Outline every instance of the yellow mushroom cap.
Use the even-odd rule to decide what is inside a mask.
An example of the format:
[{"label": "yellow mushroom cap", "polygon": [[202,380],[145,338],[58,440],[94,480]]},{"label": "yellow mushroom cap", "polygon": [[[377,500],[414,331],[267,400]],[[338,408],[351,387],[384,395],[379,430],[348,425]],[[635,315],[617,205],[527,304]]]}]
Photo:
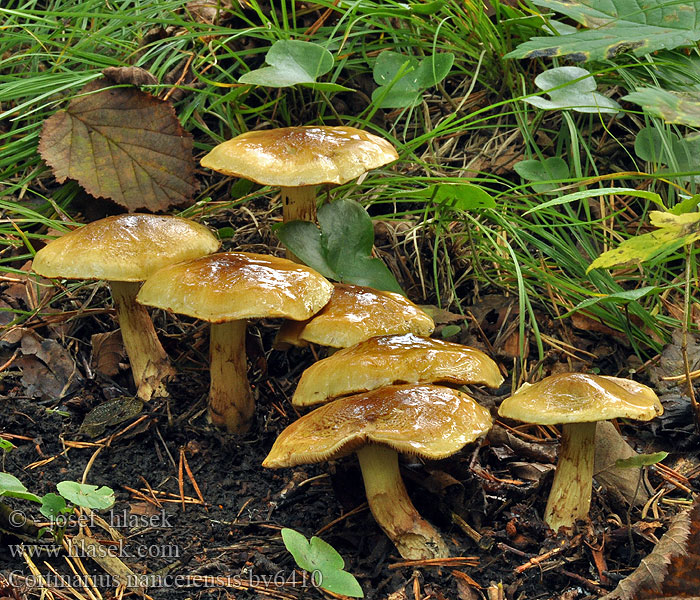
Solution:
[{"label": "yellow mushroom cap", "polygon": [[377,290],[368,287],[345,284],[334,284],[334,289],[331,299],[325,307],[307,323],[285,323],[279,332],[277,344],[286,344],[302,345],[307,342],[339,348],[346,348],[372,337],[382,335],[412,333],[423,336],[429,336],[435,327],[431,317],[412,302],[400,294]]},{"label": "yellow mushroom cap", "polygon": [[351,180],[370,170],[399,159],[396,150],[388,141],[370,133],[352,127],[302,126],[247,132],[218,145],[201,160],[202,166],[228,175],[242,177],[264,185],[291,187],[331,183],[340,184]]},{"label": "yellow mushroom cap", "polygon": [[601,421],[616,418],[627,418],[639,420],[650,420],[664,412],[657,395],[648,387],[633,381],[613,377],[576,373],[565,373],[549,376],[532,385],[523,386],[514,394],[503,401],[498,411],[500,416],[524,422],[542,425]]},{"label": "yellow mushroom cap", "polygon": [[166,267],[153,274],[143,285],[137,297],[139,303],[202,319],[215,323],[249,318],[280,317],[299,320],[308,318],[320,309],[330,298],[333,285],[313,269],[280,257],[240,252],[229,252],[213,254]]},{"label": "yellow mushroom cap", "polygon": [[504,380],[495,362],[479,350],[451,342],[408,334],[374,337],[337,352],[329,357],[319,361],[304,371],[292,400],[294,405],[307,406],[325,402],[333,398],[398,383],[420,383],[483,384],[497,388]]},{"label": "yellow mushroom cap", "polygon": [[432,385],[409,385],[385,387],[365,393],[345,397],[324,405],[305,415],[287,427],[276,440],[262,466],[273,468],[286,467],[334,459],[354,451],[367,444],[383,444],[400,452],[417,455],[429,459],[443,459],[453,454],[488,431],[492,425],[490,413],[467,395],[454,389]]},{"label": "yellow mushroom cap", "polygon": [[32,267],[35,272],[47,278],[88,279],[135,282],[145,280],[150,274],[167,265],[214,252],[219,248],[219,241],[205,226],[184,218],[147,214],[124,214],[109,217],[93,222],[67,233],[49,243],[36,254]]}]

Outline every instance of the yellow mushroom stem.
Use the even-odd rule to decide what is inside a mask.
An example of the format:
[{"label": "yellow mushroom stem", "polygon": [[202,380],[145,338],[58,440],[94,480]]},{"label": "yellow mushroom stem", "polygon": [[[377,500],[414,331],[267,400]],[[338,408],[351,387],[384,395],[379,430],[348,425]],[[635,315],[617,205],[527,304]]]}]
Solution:
[{"label": "yellow mushroom stem", "polygon": [[563,425],[557,464],[554,479],[545,510],[544,520],[555,532],[561,527],[572,527],[576,520],[584,519],[588,516],[591,500],[595,450],[595,440],[596,422],[588,423],[572,423]]},{"label": "yellow mushroom stem", "polygon": [[124,346],[132,368],[132,376],[137,389],[137,396],[146,402],[154,396],[165,397],[167,393],[164,381],[176,374],[157,336],[153,323],[147,310],[143,305],[137,303],[135,299],[141,285],[141,282],[129,282],[109,281]]},{"label": "yellow mushroom stem", "polygon": [[212,324],[210,330],[210,387],[208,403],[211,422],[218,427],[224,427],[231,433],[243,433],[248,430],[255,408],[254,396],[247,375],[247,362],[245,344],[247,321],[245,319]]},{"label": "yellow mushroom stem", "polygon": [[365,487],[368,504],[375,520],[395,545],[402,557],[409,560],[414,559],[447,558],[449,554],[446,544],[436,530],[417,512],[408,495],[400,474],[398,462],[398,452],[383,445],[370,444],[357,451]]},{"label": "yellow mushroom stem", "polygon": [[298,220],[316,223],[316,208],[317,204],[316,197],[316,185],[308,185],[310,186],[288,187],[282,187],[281,192],[283,208],[283,223]]}]

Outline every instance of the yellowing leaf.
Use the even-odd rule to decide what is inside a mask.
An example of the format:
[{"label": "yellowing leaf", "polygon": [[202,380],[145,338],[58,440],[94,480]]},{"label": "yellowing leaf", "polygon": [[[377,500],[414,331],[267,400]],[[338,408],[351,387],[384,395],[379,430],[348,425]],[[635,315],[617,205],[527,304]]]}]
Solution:
[{"label": "yellowing leaf", "polygon": [[190,200],[195,191],[194,168],[191,137],[181,126],[170,104],[132,87],[106,89],[111,85],[105,80],[97,80],[90,83],[80,91],[84,94],[73,100],[66,109],[58,112],[45,121],[39,145],[39,153],[51,167],[60,184],[68,178],[77,180],[91,195],[110,199],[132,211],[144,208],[155,212],[167,210],[170,206],[182,204]]},{"label": "yellowing leaf", "polygon": [[670,253],[684,245],[692,243],[700,238],[700,213],[687,213],[679,215],[660,211],[650,211],[650,217],[651,223],[659,228],[658,230],[631,238],[623,242],[616,248],[602,254],[594,260],[588,268],[587,272],[596,268],[607,268],[644,262],[652,259],[658,256]]}]

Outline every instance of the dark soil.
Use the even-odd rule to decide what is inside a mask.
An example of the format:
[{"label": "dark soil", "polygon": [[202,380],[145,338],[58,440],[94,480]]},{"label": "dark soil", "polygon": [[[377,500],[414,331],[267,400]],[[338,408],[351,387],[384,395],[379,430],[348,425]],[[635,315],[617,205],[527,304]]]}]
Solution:
[{"label": "dark soil", "polygon": [[[10,362],[0,383],[0,432],[17,447],[4,455],[3,470],[20,478],[30,491],[40,495],[56,491],[56,483],[68,479],[113,487],[118,502],[100,516],[125,538],[115,552],[136,573],[162,576],[161,583],[146,590],[154,598],[312,598],[329,596],[314,588],[281,543],[280,528],[290,527],[309,537],[318,533],[344,557],[347,569],[357,577],[367,598],[440,598],[579,599],[597,597],[612,589],[653,547],[675,509],[664,505],[642,528],[638,509],[632,511],[596,486],[590,522],[581,523],[575,537],[555,537],[540,520],[550,485],[556,444],[553,430],[525,428],[518,444],[500,425],[482,444],[469,446],[451,459],[426,465],[407,459],[402,466],[405,481],[418,510],[445,535],[454,557],[473,557],[472,561],[440,562],[434,566],[405,565],[366,509],[359,467],[354,459],[272,472],[260,466],[278,433],[298,416],[289,401],[298,377],[314,360],[315,349],[270,350],[278,322],[253,323],[249,331],[249,366],[258,399],[256,421],[243,437],[221,433],[207,424],[205,411],[207,330],[200,323],[156,312],[155,321],[180,374],[169,386],[171,399],[152,401],[136,415],[89,435],[80,426],[94,408],[133,392],[127,369],[110,379],[89,368],[91,335],[116,328],[110,312],[46,324],[38,318],[23,325],[43,338],[54,339],[72,355],[85,383],[57,402],[50,398],[29,398],[20,368]],[[6,517],[0,524],[0,570],[11,583],[0,595],[40,594],[27,560],[12,553],[20,542],[31,548],[56,546],[48,533],[37,540]],[[509,299],[484,295],[472,298],[474,321],[462,321],[459,340],[484,347],[484,336],[496,345],[497,359],[510,370],[514,362],[502,332],[503,306],[513,305]],[[588,332],[576,332],[579,349],[608,348],[597,363],[582,364],[561,353],[549,352],[542,374],[585,366],[612,369],[628,360],[630,351],[620,342]],[[639,451],[674,450],[679,439],[694,440],[686,403],[675,414],[679,426],[646,425],[622,429]],[[245,234],[252,227],[242,214],[234,214],[224,223],[238,230],[237,248],[279,252],[266,231]],[[91,284],[52,304],[53,309],[72,310],[89,300],[90,307],[109,306],[104,289]],[[64,558],[41,555],[30,560],[42,574],[71,573]],[[511,388],[511,378],[500,390],[471,389],[477,400],[494,409]],[[44,521],[33,503],[7,498],[7,504],[30,520]],[[107,544],[112,538],[94,519],[82,516],[91,536]],[[106,574],[104,565],[84,557],[85,571],[95,577]],[[3,341],[0,363],[8,362],[20,345]],[[543,314],[542,329],[555,337],[562,330]],[[654,488],[677,491],[652,471],[649,477]],[[555,550],[549,559],[523,569],[531,557]],[[76,597],[53,581],[55,597]],[[411,297],[423,302],[409,280],[401,278]],[[67,538],[78,534],[75,517],[66,529]],[[114,595],[115,587],[98,586],[104,598]],[[28,301],[15,293],[14,303]],[[688,483],[697,492],[697,478]]]}]

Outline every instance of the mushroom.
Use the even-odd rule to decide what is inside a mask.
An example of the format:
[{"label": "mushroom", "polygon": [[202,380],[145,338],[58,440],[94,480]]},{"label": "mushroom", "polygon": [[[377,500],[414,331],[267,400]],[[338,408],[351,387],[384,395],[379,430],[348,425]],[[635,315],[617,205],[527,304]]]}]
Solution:
[{"label": "mushroom", "polygon": [[214,254],[169,266],[153,274],[144,284],[137,297],[137,302],[197,318],[210,322],[210,373],[209,412],[212,423],[227,428],[229,432],[244,432],[248,429],[255,407],[253,393],[247,378],[247,365],[245,349],[245,335],[248,318],[281,317],[300,320],[308,318],[324,306],[332,294],[332,284],[314,270],[286,259],[258,254],[238,252]]},{"label": "mushroom", "polygon": [[408,495],[399,471],[398,456],[401,452],[432,460],[446,458],[487,432],[493,426],[489,411],[462,392],[446,387],[410,384],[385,387],[365,393],[344,397],[324,405],[303,416],[282,431],[263,463],[263,467],[278,468],[337,459],[352,452],[357,453],[370,509],[376,521],[396,546],[401,556],[407,559],[441,558],[449,556],[447,546],[437,531],[419,515]]},{"label": "mushroom", "polygon": [[435,327],[432,318],[412,302],[400,294],[361,286],[336,283],[330,301],[319,313],[306,322],[287,322],[281,327],[275,342],[276,348],[283,348],[289,345],[304,346],[309,342],[336,348],[346,348],[372,337],[381,335],[413,333],[417,335],[429,336]]},{"label": "mushroom", "polygon": [[649,420],[662,413],[663,409],[657,396],[650,388],[631,380],[613,377],[574,373],[551,375],[532,385],[525,384],[514,394],[503,401],[498,411],[500,416],[529,423],[545,425],[562,424],[562,432],[558,460],[553,483],[545,510],[544,520],[555,532],[561,527],[572,527],[576,520],[586,518],[590,509],[594,460],[596,422],[617,418]]},{"label": "mushroom", "polygon": [[367,171],[397,160],[398,155],[394,147],[384,139],[353,127],[303,126],[248,132],[220,144],[200,160],[202,166],[227,175],[245,178],[264,185],[280,186],[283,202],[283,222],[298,220],[316,222],[316,199],[315,186],[322,183],[342,184],[360,176]]},{"label": "mushroom", "polygon": [[337,352],[330,356],[315,363],[304,371],[293,396],[292,403],[297,406],[308,406],[326,402],[333,398],[400,383],[447,383],[456,385],[483,384],[492,387],[500,387],[503,378],[496,363],[484,353],[476,349],[446,341],[417,336],[411,333],[402,335],[390,335],[374,337]]},{"label": "mushroom", "polygon": [[140,398],[148,401],[153,395],[166,395],[163,380],[175,373],[157,336],[147,310],[135,302],[140,283],[155,271],[169,264],[215,252],[219,246],[217,238],[203,225],[183,218],[145,214],[123,214],[98,220],[74,230],[50,242],[36,253],[32,267],[35,272],[44,277],[54,279],[107,280],[110,286],[125,348],[132,368],[132,376]]}]

